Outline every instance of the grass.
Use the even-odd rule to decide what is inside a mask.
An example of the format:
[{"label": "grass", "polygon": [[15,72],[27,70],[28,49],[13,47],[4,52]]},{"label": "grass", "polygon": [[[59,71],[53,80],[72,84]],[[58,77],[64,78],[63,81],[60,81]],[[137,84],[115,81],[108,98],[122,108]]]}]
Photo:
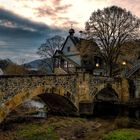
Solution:
[{"label": "grass", "polygon": [[[73,135],[73,130],[76,128],[80,129],[78,128],[86,123],[86,120],[82,118],[73,118],[63,117],[63,119],[60,117],[53,117],[51,118],[45,122],[46,121],[40,122],[31,122],[23,124],[16,130],[15,135],[15,139],[13,140],[60,140],[60,137],[63,137],[68,135],[68,137],[72,135]],[[66,133],[65,131],[66,129]]]},{"label": "grass", "polygon": [[55,132],[54,133],[54,128],[50,126],[49,126],[46,128],[44,128],[38,124],[28,124],[30,125],[26,125],[18,130],[17,129],[16,135],[16,139],[27,140],[59,140],[59,138]]},{"label": "grass", "polygon": [[[64,139],[71,140],[75,137],[75,140],[140,140],[140,130],[138,130],[140,125],[137,126],[138,122],[134,122],[137,127],[133,127],[137,129],[129,129],[127,128],[132,128],[132,123],[129,123],[132,121],[127,118],[108,119],[100,119],[98,118],[94,119],[90,119],[69,117],[50,117],[50,118],[46,120],[41,120],[33,119],[20,123],[16,123],[12,124],[10,129],[6,131],[1,131],[0,134],[0,139],[7,140],[57,140]],[[95,127],[99,125],[99,127]]]},{"label": "grass", "polygon": [[108,133],[110,134],[104,135],[106,136],[102,139],[105,140],[140,140],[140,130],[132,129],[118,129],[120,130],[115,130],[115,131]]}]

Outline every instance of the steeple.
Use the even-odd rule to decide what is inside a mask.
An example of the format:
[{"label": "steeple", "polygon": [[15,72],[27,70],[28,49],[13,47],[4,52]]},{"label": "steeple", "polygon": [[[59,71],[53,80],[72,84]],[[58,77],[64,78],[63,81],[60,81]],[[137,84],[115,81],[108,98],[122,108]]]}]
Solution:
[{"label": "steeple", "polygon": [[75,32],[75,31],[72,27],[73,25],[71,23],[71,29],[69,29],[69,32],[70,36],[73,36]]},{"label": "steeple", "polygon": [[71,28],[69,31],[70,36],[73,36],[75,32],[74,29]]}]

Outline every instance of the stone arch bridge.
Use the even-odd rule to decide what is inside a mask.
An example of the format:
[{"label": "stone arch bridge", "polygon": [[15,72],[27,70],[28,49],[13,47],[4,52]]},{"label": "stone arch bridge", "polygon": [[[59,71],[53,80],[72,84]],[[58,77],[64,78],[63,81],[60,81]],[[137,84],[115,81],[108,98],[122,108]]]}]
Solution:
[{"label": "stone arch bridge", "polygon": [[128,101],[129,97],[128,87],[128,83],[126,79],[113,79],[105,77],[96,77],[87,73],[78,73],[80,74],[62,75],[23,75],[25,76],[19,75],[6,75],[0,76],[0,122],[2,122],[7,115],[19,105],[28,100],[36,96],[38,96],[55,112],[61,112],[62,114],[69,115],[83,113],[92,113],[93,111],[93,103],[98,94],[103,89],[109,84],[113,90],[117,93],[118,97],[118,101],[123,102]]}]

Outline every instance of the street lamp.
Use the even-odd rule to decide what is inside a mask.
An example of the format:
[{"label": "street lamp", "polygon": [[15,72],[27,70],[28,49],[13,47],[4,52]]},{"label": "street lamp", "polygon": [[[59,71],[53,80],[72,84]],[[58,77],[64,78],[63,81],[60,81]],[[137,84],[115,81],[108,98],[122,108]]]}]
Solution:
[{"label": "street lamp", "polygon": [[95,63],[97,64],[94,66],[99,67],[99,63]]},{"label": "street lamp", "polygon": [[126,61],[123,61],[122,64],[124,66],[126,66]]}]

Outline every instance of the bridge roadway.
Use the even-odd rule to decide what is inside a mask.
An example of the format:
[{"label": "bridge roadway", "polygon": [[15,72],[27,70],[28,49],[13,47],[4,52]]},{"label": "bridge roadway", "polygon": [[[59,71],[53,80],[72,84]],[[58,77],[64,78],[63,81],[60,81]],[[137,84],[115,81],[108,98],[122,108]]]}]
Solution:
[{"label": "bridge roadway", "polygon": [[[104,77],[94,76],[87,73],[77,73],[79,74],[75,74],[53,75],[4,75],[0,76],[0,122],[2,122],[7,115],[19,105],[36,96],[39,96],[50,108],[53,112],[60,113],[64,115],[83,114],[89,114],[93,112],[93,103],[97,96],[100,91],[107,87],[108,84],[111,85],[111,89],[112,89],[116,92],[118,99],[118,101],[122,101],[124,102],[128,100],[129,100],[128,83],[126,79],[116,78],[118,79],[113,79],[106,77]],[[111,95],[110,100],[114,96],[115,98],[115,95]]]}]

